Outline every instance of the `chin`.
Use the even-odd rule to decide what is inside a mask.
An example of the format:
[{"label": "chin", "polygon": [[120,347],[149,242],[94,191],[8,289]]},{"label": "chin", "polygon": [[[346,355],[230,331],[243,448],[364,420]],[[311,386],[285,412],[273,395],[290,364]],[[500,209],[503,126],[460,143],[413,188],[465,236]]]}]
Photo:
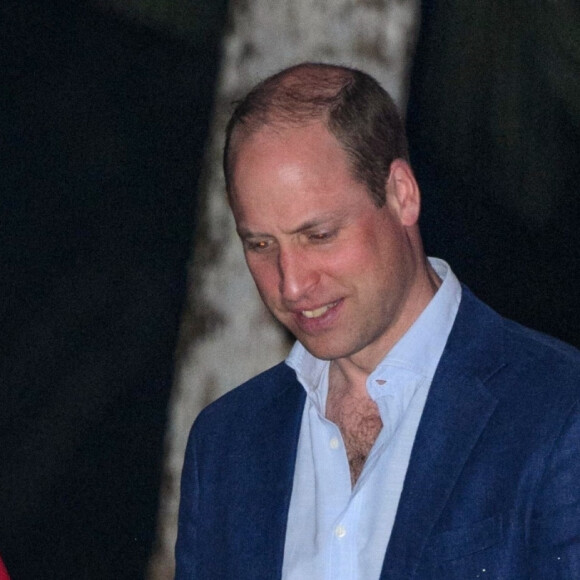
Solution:
[{"label": "chin", "polygon": [[304,340],[298,339],[309,352],[318,359],[330,361],[348,356],[351,352],[345,348],[341,348],[337,346],[329,345],[313,344],[307,340]]}]

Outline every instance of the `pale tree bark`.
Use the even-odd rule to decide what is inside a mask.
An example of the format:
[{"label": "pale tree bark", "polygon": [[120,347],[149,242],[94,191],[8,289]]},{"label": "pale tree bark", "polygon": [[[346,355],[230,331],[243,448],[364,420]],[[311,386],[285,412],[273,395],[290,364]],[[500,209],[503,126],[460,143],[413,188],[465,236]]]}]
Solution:
[{"label": "pale tree bark", "polygon": [[290,339],[265,310],[248,273],[225,198],[221,164],[224,128],[231,110],[231,104],[259,80],[284,67],[304,60],[329,62],[358,67],[375,76],[403,109],[405,104],[407,80],[419,16],[419,0],[292,0],[288,2],[272,2],[268,0],[231,0],[229,22],[223,42],[223,52],[211,139],[208,149],[199,210],[199,224],[194,257],[190,270],[190,292],[187,311],[183,318],[180,346],[178,350],[176,380],[170,405],[157,548],[151,563],[149,576],[150,580],[165,580],[173,577],[173,551],[176,537],[180,476],[188,432],[195,417],[204,406],[238,384],[283,359],[290,346]]}]

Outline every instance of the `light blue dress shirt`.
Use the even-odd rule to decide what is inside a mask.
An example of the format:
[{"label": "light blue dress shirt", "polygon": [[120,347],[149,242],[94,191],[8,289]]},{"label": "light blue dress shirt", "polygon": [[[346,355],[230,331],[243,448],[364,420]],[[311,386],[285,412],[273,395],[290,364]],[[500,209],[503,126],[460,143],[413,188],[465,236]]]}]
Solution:
[{"label": "light blue dress shirt", "polygon": [[396,344],[367,379],[368,393],[378,406],[383,428],[370,452],[356,485],[352,488],[348,460],[339,428],[325,417],[329,364],[310,355],[300,343],[296,343],[286,361],[295,371],[307,394],[300,432],[286,537],[282,580],[378,580],[392,529],[415,436],[430,385],[456,315],[461,297],[461,286],[448,265],[441,260],[430,258],[430,262],[443,282],[429,304],[408,331]]}]

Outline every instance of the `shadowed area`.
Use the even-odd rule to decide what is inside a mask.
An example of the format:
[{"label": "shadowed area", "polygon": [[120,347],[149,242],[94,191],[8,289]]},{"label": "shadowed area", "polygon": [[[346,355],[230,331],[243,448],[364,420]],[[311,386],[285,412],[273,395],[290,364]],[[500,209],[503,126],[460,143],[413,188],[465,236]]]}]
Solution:
[{"label": "shadowed area", "polygon": [[196,191],[213,94],[219,32],[225,3],[216,3],[211,27],[206,27],[202,45],[191,43],[74,2],[7,2],[0,9],[2,90],[0,94],[1,168],[0,242],[2,247],[1,285],[3,330],[0,375],[0,552],[14,580],[45,578],[143,578],[154,535],[167,404],[170,391],[178,321],[185,295],[185,269],[193,233]]},{"label": "shadowed area", "polygon": [[423,193],[423,231],[427,252],[447,259],[461,279],[481,297],[506,316],[580,346],[580,198],[577,193],[580,176],[580,47],[579,8],[576,2],[496,2],[477,4],[463,0],[450,2],[422,1],[423,20],[412,77],[408,114],[408,129],[413,161]]}]

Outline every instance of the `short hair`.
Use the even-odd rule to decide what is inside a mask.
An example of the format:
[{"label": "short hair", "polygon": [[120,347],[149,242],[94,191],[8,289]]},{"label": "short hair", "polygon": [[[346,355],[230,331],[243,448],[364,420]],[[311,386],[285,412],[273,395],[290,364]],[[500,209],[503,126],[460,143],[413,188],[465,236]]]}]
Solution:
[{"label": "short hair", "polygon": [[365,185],[375,205],[382,207],[386,202],[385,186],[393,160],[397,158],[408,160],[408,147],[403,123],[398,110],[391,97],[373,77],[357,69],[320,63],[303,63],[283,70],[259,83],[237,104],[227,126],[223,161],[227,193],[231,195],[232,176],[231,172],[232,156],[236,145],[233,138],[238,131],[243,131],[243,136],[248,136],[265,126],[301,126],[320,119],[337,139],[350,159],[354,178]]}]

